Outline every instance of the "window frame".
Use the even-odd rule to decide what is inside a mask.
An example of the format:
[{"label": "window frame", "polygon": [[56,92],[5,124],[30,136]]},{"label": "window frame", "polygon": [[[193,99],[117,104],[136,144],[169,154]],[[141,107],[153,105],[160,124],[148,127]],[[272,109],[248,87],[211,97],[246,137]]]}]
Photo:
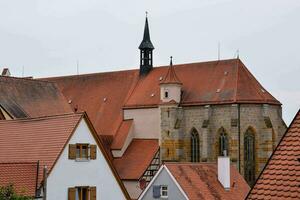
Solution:
[{"label": "window frame", "polygon": [[[87,186],[77,186],[75,187],[76,191],[75,198],[77,200],[76,198],[78,193],[78,200],[84,200],[82,197],[83,192],[82,192],[84,188],[86,191],[86,193],[85,200],[90,200],[90,190],[89,188],[91,187]],[[80,189],[80,196],[78,190]]]},{"label": "window frame", "polygon": [[[161,198],[168,198],[168,186],[166,185],[161,185],[160,188],[160,194]],[[164,194],[165,191],[166,194]]]},{"label": "window frame", "polygon": [[[86,143],[76,143],[76,160],[89,160],[90,158],[90,144]],[[85,155],[83,158],[83,147],[86,147],[85,151]],[[77,151],[78,149],[79,146],[79,157]]]}]

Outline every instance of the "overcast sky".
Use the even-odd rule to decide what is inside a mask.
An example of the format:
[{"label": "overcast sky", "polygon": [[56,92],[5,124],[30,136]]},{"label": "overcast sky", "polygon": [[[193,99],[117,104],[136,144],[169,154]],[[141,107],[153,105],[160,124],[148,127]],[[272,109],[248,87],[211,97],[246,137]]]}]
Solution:
[{"label": "overcast sky", "polygon": [[237,49],[240,53],[240,58],[265,88],[283,104],[283,116],[288,125],[300,107],[300,0],[186,0],[182,1],[166,0],[106,0],[0,0],[0,67],[8,67],[14,76],[21,76],[24,66],[24,76],[44,77],[77,74],[76,64],[78,59],[79,67],[79,73],[87,73],[137,68],[139,64],[139,57],[138,46],[142,38],[146,9],[149,13],[149,21],[152,41],[155,47],[154,54],[154,62],[156,66],[169,64],[169,55],[174,56],[174,63],[182,63],[197,62],[217,59],[218,45],[219,40],[221,45],[221,59],[235,58]]}]

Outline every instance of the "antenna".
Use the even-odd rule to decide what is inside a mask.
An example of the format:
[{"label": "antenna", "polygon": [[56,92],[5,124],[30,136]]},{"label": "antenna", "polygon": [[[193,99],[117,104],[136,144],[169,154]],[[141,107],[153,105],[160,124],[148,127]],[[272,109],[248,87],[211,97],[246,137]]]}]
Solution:
[{"label": "antenna", "polygon": [[148,17],[148,11],[145,11],[146,17]]},{"label": "antenna", "polygon": [[218,41],[218,60],[220,60],[220,41]]},{"label": "antenna", "polygon": [[76,62],[77,70],[77,75],[79,75],[79,60],[77,58]]}]

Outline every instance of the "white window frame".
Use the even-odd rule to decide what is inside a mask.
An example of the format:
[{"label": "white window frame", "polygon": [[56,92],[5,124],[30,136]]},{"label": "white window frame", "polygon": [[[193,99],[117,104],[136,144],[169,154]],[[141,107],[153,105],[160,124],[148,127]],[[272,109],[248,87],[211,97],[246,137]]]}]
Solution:
[{"label": "white window frame", "polygon": [[[160,194],[161,198],[168,198],[168,186],[166,185],[161,185],[160,190]],[[166,192],[166,195],[163,195],[164,192]],[[167,189],[162,189],[165,187]]]}]

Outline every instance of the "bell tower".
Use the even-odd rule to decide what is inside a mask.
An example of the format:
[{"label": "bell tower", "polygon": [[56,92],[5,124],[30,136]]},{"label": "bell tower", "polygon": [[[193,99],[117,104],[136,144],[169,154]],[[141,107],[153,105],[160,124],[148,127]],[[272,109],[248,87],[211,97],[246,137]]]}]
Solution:
[{"label": "bell tower", "polygon": [[150,36],[148,22],[147,11],[146,13],[146,19],[145,23],[143,40],[139,46],[140,54],[140,74],[141,76],[146,75],[150,72],[153,67],[153,54],[152,54],[154,47],[150,39]]}]

